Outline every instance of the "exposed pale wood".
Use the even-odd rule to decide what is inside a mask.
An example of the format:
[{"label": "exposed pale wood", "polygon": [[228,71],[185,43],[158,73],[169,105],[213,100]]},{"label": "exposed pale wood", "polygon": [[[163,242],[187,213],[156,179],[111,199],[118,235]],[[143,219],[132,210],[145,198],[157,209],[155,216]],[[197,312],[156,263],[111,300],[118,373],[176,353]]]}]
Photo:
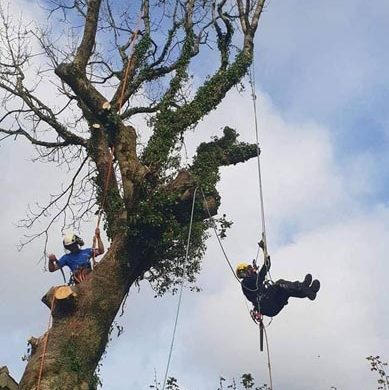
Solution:
[{"label": "exposed pale wood", "polygon": [[59,307],[60,310],[62,306],[64,306],[64,301],[68,301],[66,305],[67,309],[69,309],[69,305],[73,306],[74,302],[69,302],[74,299],[77,295],[77,287],[64,285],[62,286],[56,286],[51,288],[41,299],[44,304],[50,309],[52,308],[53,299],[56,299],[56,307]]},{"label": "exposed pale wood", "polygon": [[104,102],[102,106],[103,110],[109,111],[111,108],[111,104],[107,101],[105,102]]},{"label": "exposed pale wood", "polygon": [[54,295],[55,299],[60,300],[66,299],[70,297],[71,296],[75,296],[77,295],[72,289],[70,286],[60,286],[56,288]]}]

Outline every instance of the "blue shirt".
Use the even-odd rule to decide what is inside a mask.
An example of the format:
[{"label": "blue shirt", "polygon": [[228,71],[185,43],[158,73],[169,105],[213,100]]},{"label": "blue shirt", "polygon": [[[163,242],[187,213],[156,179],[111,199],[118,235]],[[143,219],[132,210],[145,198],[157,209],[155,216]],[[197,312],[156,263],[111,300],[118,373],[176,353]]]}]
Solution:
[{"label": "blue shirt", "polygon": [[86,249],[82,249],[77,252],[65,254],[59,259],[57,263],[59,267],[68,266],[72,272],[76,271],[78,268],[85,267],[90,267],[90,259],[93,254],[93,248],[88,248]]}]

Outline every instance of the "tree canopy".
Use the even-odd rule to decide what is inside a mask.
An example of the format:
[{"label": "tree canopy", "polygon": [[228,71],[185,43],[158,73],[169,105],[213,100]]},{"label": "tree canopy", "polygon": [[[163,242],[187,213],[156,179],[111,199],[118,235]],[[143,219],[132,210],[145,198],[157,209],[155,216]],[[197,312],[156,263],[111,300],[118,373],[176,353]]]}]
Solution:
[{"label": "tree canopy", "polygon": [[[53,313],[53,327],[37,344],[21,383],[21,388],[30,389],[36,385],[36,374],[44,337],[50,337],[49,353],[58,359],[50,359],[43,374],[42,389],[65,385],[74,389],[93,384],[93,374],[106,344],[111,324],[130,286],[136,281],[147,279],[158,295],[173,290],[185,279],[193,283],[200,269],[210,217],[216,215],[221,201],[216,189],[220,167],[243,162],[257,155],[258,145],[238,142],[238,133],[226,124],[222,136],[215,137],[216,129],[209,129],[210,139],[200,143],[190,165],[182,161],[181,154],[187,131],[196,129],[199,122],[220,104],[229,90],[238,85],[248,71],[253,59],[254,39],[265,0],[155,1],[114,2],[109,0],[53,0],[46,3],[48,19],[45,26],[26,25],[9,15],[6,7],[1,8],[0,51],[0,92],[5,113],[0,118],[0,138],[26,139],[34,146],[41,161],[69,166],[69,183],[57,194],[52,194],[50,203],[32,211],[25,223],[28,228],[50,212],[51,216],[45,229],[34,234],[30,239],[48,235],[52,223],[62,217],[64,226],[76,225],[96,212],[102,214],[106,232],[112,243],[109,251],[87,280],[77,287],[77,302],[70,315],[57,308]],[[195,215],[189,256],[185,257],[185,244],[188,234],[191,205],[196,188],[200,189],[195,200]],[[208,59],[211,52],[218,53],[218,62]],[[229,224],[221,217],[221,230]],[[83,331],[68,332],[72,326]]]}]

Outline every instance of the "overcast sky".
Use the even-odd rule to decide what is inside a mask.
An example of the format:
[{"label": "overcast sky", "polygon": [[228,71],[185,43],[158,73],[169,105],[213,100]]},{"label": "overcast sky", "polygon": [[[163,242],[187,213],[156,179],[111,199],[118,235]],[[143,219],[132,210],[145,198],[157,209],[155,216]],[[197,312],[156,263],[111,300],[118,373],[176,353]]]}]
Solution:
[{"label": "overcast sky", "polygon": [[[272,0],[263,15],[256,41],[256,72],[267,230],[272,262],[272,278],[302,279],[308,271],[321,280],[322,288],[316,301],[291,299],[289,304],[268,329],[274,386],[274,390],[326,390],[334,386],[339,390],[376,389],[376,379],[364,357],[373,354],[389,361],[388,260],[389,247],[388,166],[389,114],[386,106],[389,98],[389,53],[387,42],[389,34],[389,5],[385,0],[362,1]],[[21,356],[25,353],[27,337],[41,335],[47,326],[48,310],[39,300],[52,284],[61,284],[61,275],[44,272],[39,262],[43,243],[34,243],[22,252],[17,252],[16,245],[25,232],[15,227],[16,222],[24,217],[29,203],[47,200],[50,190],[56,190],[67,173],[55,167],[30,162],[34,150],[25,142],[8,140],[0,145],[1,215],[0,233],[2,249],[0,275],[0,365],[6,365],[18,381],[23,371]],[[208,240],[208,248],[199,282],[202,292],[195,294],[185,291],[170,372],[186,390],[217,390],[219,374],[229,379],[250,371],[260,384],[268,383],[265,353],[259,353],[258,330],[251,321],[239,286],[228,268],[214,236]],[[118,338],[114,337],[103,361],[102,378],[105,390],[146,389],[152,383],[155,371],[162,382],[168,354],[177,301],[176,297],[154,299],[149,287],[143,284],[139,293],[135,287],[131,291],[124,316],[116,320],[126,331]],[[221,211],[234,221],[224,245],[233,264],[255,258],[260,228],[257,166],[254,160],[246,164],[224,169],[219,187],[222,197]],[[226,125],[236,128],[246,142],[255,140],[250,96],[232,91],[217,111],[213,112],[188,139],[189,149]],[[23,9],[26,16],[38,20],[43,15],[33,1],[18,0],[12,5]],[[61,234],[50,237],[50,249],[61,256]],[[84,225],[82,233],[87,242],[91,238],[95,222]]]}]

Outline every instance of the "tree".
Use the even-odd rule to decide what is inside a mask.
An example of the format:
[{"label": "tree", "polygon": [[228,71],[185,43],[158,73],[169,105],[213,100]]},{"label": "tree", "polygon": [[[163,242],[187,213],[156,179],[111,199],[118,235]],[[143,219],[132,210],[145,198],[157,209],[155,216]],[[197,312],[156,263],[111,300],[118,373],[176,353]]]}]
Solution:
[{"label": "tree", "polygon": [[[4,137],[24,138],[35,146],[39,160],[68,165],[71,178],[68,185],[45,206],[30,215],[26,223],[27,228],[54,209],[46,229],[34,234],[31,239],[47,235],[53,222],[64,216],[64,224],[76,224],[95,211],[104,218],[104,227],[111,242],[110,248],[86,281],[73,288],[76,298],[65,308],[57,304],[53,309],[53,325],[45,335],[32,341],[32,352],[20,384],[21,389],[36,388],[43,355],[45,362],[39,389],[80,389],[96,387],[95,370],[106,346],[112,323],[131,285],[146,278],[158,295],[175,290],[182,280],[195,281],[205,249],[204,241],[211,217],[217,214],[220,198],[216,189],[220,167],[243,162],[257,155],[257,145],[239,142],[236,131],[226,126],[222,136],[200,144],[190,165],[184,166],[179,157],[186,130],[195,129],[200,120],[216,108],[228,92],[242,80],[252,63],[255,35],[265,0],[157,1],[114,2],[109,0],[51,0],[48,14],[52,27],[34,28],[13,20],[3,7],[0,13],[2,23],[1,36],[0,84],[5,113],[0,119],[0,133]],[[211,50],[218,50],[219,63],[205,72],[198,67]],[[191,206],[195,192],[195,210],[189,256],[185,257],[185,242],[188,235]],[[56,99],[47,99],[40,93],[42,86],[54,84],[57,91]],[[44,301],[51,307],[51,291]],[[144,124],[138,128],[133,127],[134,120]],[[150,133],[149,139],[144,133],[147,123]],[[61,35],[59,25],[66,29],[66,35]],[[192,77],[196,65],[199,79]]]}]

